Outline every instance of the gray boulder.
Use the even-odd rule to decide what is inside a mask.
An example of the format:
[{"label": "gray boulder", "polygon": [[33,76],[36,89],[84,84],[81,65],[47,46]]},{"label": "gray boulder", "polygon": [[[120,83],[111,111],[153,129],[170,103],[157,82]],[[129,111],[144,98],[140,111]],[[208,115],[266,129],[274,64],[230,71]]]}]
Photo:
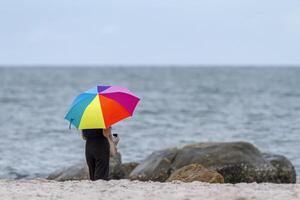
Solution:
[{"label": "gray boulder", "polygon": [[50,174],[47,178],[49,180],[63,181],[72,180],[85,180],[89,179],[89,175],[88,168],[85,162],[82,162],[69,167],[66,167],[62,169],[57,170]]},{"label": "gray boulder", "polygon": [[[72,166],[61,169],[54,172],[50,174],[47,178],[49,180],[63,181],[72,180],[85,180],[89,179],[89,175],[88,168],[85,161]],[[109,175],[109,179],[118,179],[120,167],[121,167],[121,155],[119,152],[117,155],[111,158],[110,157]]]},{"label": "gray boulder", "polygon": [[[139,165],[132,171],[129,177],[131,179],[145,181],[151,180],[164,182],[174,171],[191,164],[200,164],[206,168],[216,171],[222,175],[225,183],[254,182],[272,182],[276,183],[287,182],[293,183],[296,177],[293,170],[283,170],[283,166],[286,166],[287,162],[279,162],[282,164],[277,167],[269,161],[271,160],[266,159],[260,151],[250,143],[244,142],[212,142],[208,143],[199,143],[185,146],[179,149],[168,149],[155,152],[149,156]],[[289,162],[287,169],[291,169],[292,164]],[[284,177],[282,174],[282,170],[284,171]]]},{"label": "gray boulder", "polygon": [[223,175],[225,183],[253,182],[274,182],[274,178],[277,170],[266,160],[263,157],[259,150],[251,144],[246,142],[229,142],[215,143],[201,143],[190,145],[184,147],[178,151],[177,155],[172,164],[172,170],[178,169],[191,163],[196,163],[201,164],[205,167],[216,171]]}]

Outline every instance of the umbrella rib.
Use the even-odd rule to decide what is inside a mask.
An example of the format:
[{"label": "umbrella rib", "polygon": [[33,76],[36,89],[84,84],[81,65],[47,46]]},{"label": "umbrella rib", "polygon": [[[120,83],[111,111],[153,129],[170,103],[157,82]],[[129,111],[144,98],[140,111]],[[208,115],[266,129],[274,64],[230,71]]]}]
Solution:
[{"label": "umbrella rib", "polygon": [[111,92],[107,93],[99,93],[99,95],[104,95],[109,94],[107,95],[112,94],[117,94],[115,93],[125,94],[138,99],[139,101],[140,99],[140,98],[134,95],[124,92]]}]

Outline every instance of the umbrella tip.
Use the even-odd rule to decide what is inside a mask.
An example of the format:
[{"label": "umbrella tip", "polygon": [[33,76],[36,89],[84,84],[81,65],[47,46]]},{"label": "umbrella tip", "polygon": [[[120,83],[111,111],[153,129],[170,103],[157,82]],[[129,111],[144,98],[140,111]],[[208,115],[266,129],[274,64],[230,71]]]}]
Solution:
[{"label": "umbrella tip", "polygon": [[69,125],[69,130],[71,130],[71,124],[74,119],[71,119]]}]

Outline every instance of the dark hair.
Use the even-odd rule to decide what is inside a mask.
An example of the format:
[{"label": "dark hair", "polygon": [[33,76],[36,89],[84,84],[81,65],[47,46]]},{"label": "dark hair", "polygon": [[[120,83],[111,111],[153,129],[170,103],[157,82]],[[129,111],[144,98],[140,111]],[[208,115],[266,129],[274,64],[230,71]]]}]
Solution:
[{"label": "dark hair", "polygon": [[103,134],[103,129],[83,129],[82,131],[82,135],[86,138],[93,138],[104,137]]}]

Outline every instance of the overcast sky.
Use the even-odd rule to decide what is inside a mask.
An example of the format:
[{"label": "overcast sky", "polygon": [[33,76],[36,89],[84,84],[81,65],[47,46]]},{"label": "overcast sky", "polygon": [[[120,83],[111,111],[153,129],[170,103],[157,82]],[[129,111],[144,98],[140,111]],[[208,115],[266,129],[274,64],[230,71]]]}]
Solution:
[{"label": "overcast sky", "polygon": [[169,65],[182,65],[186,64],[199,65],[283,65],[300,65],[300,0],[156,0],[47,0],[0,0],[0,65],[79,65],[83,64],[92,65],[150,65],[154,64]]}]

